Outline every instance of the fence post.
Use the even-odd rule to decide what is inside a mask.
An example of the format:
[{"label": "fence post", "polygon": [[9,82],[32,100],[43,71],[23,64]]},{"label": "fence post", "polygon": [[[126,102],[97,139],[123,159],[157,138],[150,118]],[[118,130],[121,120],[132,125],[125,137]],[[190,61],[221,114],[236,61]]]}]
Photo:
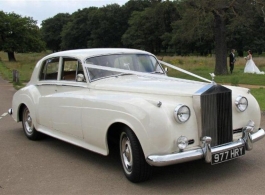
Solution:
[{"label": "fence post", "polygon": [[13,82],[18,83],[19,81],[19,72],[17,70],[13,70]]}]

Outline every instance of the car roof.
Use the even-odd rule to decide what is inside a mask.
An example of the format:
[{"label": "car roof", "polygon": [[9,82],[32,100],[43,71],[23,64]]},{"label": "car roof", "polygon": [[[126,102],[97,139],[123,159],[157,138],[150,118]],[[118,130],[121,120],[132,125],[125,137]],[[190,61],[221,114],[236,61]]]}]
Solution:
[{"label": "car roof", "polygon": [[126,53],[135,54],[133,53],[142,54],[149,54],[154,55],[150,53],[145,51],[134,49],[116,48],[96,48],[94,49],[82,49],[70,50],[53,53],[43,58],[44,59],[61,56],[70,57],[74,57],[82,60],[82,61],[90,57],[101,55],[117,54]]}]

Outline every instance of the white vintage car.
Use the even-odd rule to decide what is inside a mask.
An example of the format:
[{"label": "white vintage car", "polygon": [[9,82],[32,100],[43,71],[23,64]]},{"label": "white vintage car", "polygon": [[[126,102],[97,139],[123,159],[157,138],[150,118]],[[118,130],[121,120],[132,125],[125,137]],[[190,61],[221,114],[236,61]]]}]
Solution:
[{"label": "white vintage car", "polygon": [[[170,64],[160,61],[152,54],[144,51],[131,49],[84,49],[59,52],[46,56],[38,62],[34,70],[30,81],[26,86],[15,93],[9,113],[17,122],[21,121],[26,136],[32,140],[38,139],[44,134],[57,138],[103,155],[108,155],[113,142],[118,145],[122,164],[125,175],[131,182],[140,182],[148,179],[152,172],[152,166],[165,166],[204,158],[207,163],[216,164],[242,156],[253,147],[253,143],[264,137],[265,133],[263,129],[259,128],[261,116],[259,105],[248,89],[239,87],[223,86],[217,84],[213,81],[195,75]],[[194,81],[168,77],[164,68],[166,66],[200,78],[203,82]]]}]

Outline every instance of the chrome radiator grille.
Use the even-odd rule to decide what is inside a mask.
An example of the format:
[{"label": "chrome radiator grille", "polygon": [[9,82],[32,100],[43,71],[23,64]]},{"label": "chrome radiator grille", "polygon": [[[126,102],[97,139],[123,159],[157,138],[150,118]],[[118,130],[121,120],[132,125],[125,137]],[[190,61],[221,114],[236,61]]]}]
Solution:
[{"label": "chrome radiator grille", "polygon": [[209,88],[200,95],[201,109],[201,137],[209,136],[213,139],[211,145],[214,146],[224,144],[232,141],[232,135],[233,137],[232,130],[232,97],[231,90],[222,86],[218,85],[213,85]]}]

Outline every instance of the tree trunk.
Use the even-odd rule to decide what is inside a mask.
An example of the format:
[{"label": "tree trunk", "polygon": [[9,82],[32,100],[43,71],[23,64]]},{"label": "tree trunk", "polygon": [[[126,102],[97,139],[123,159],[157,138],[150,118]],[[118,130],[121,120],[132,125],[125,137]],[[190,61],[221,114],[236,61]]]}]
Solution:
[{"label": "tree trunk", "polygon": [[8,51],[7,54],[8,52],[8,57],[9,61],[16,61],[15,57],[14,52],[12,52]]},{"label": "tree trunk", "polygon": [[214,27],[215,45],[216,60],[215,69],[215,74],[218,75],[223,75],[228,74],[227,67],[227,47],[226,40],[225,23],[225,19],[221,16],[217,14],[215,14],[215,23]]}]

